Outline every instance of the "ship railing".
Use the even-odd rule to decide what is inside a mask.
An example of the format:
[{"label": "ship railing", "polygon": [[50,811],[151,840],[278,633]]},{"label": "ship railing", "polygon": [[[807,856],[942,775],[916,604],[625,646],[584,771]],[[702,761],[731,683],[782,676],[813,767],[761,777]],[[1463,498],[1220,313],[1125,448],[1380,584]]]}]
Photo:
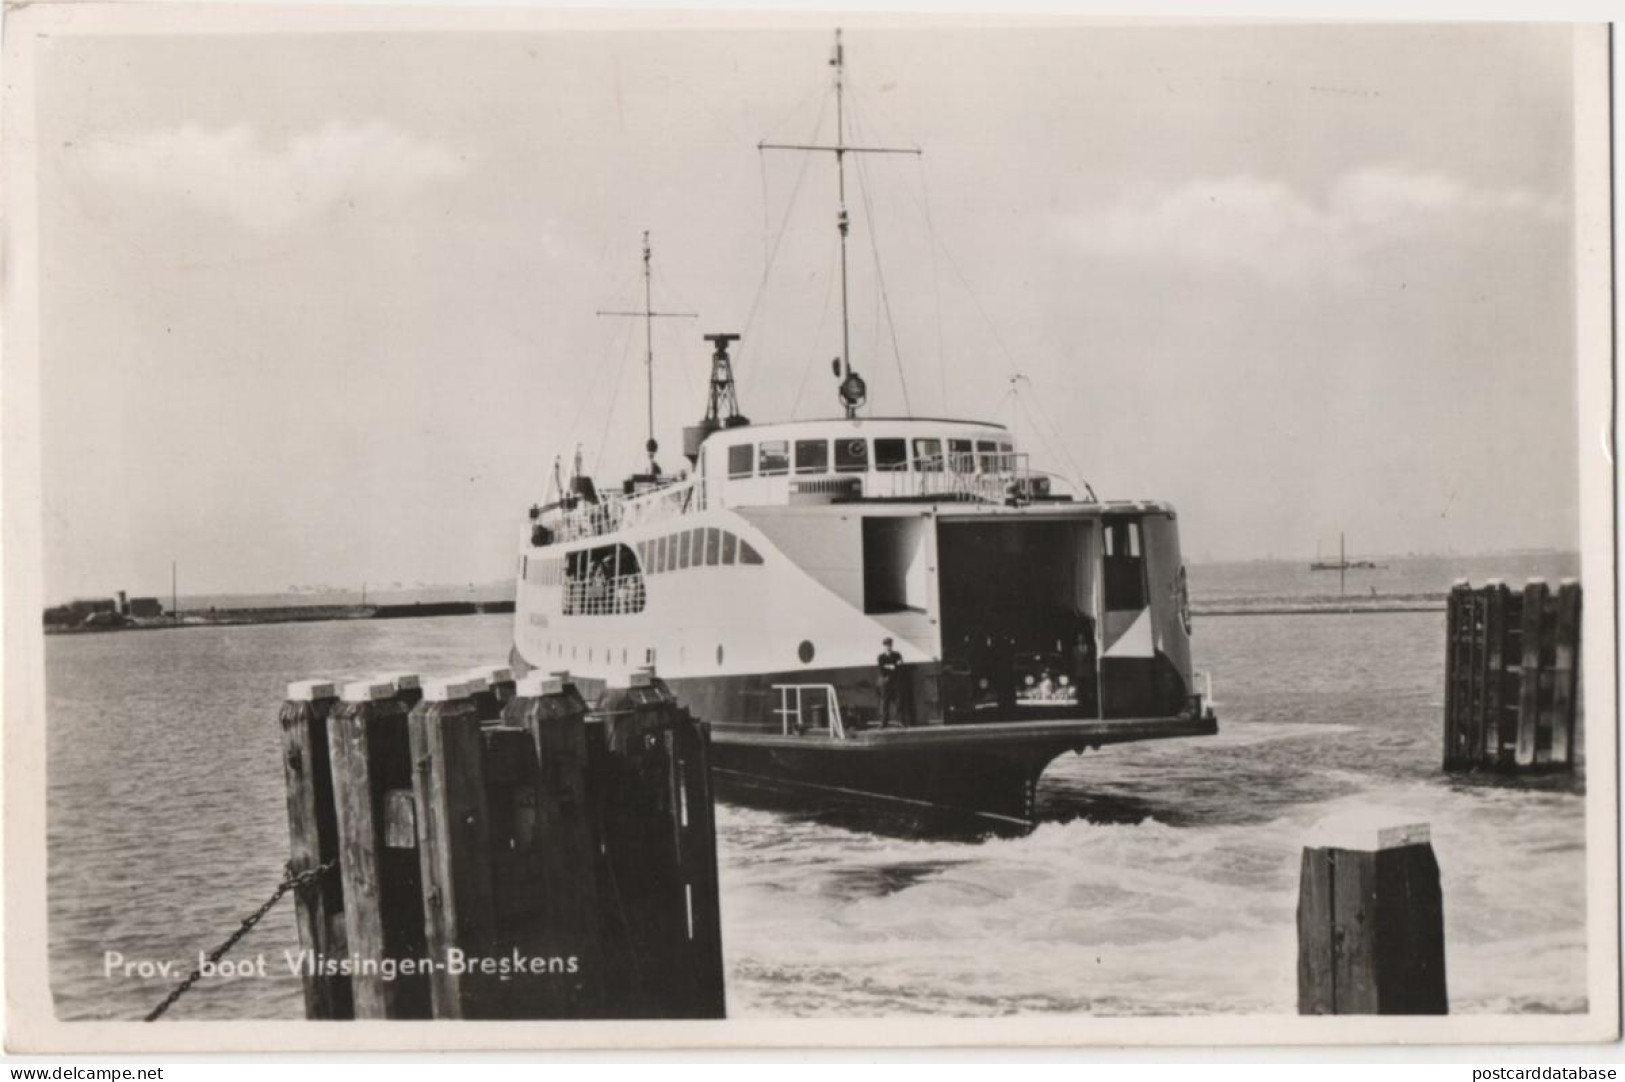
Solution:
[{"label": "ship railing", "polygon": [[566,581],[563,590],[563,614],[568,615],[618,615],[643,612],[646,601],[646,590],[641,574],[628,574]]},{"label": "ship railing", "polygon": [[1011,499],[1029,499],[1068,492],[1072,486],[1065,478],[1031,468],[1026,452],[992,452],[980,451],[916,457],[912,471],[877,471],[865,479],[865,495],[874,498],[914,498],[929,497],[970,502],[1001,503]]},{"label": "ship railing", "polygon": [[[846,736],[840,710],[839,699],[834,686],[829,684],[773,684],[772,688],[780,694],[779,707],[774,711],[781,721],[782,735],[802,735],[810,730],[815,731],[827,730],[831,738],[841,740]],[[808,714],[819,715],[816,696],[822,696],[822,725],[810,725],[807,721]],[[808,694],[815,696],[812,703],[807,703]]]},{"label": "ship railing", "polygon": [[620,494],[605,494],[595,503],[582,503],[572,510],[562,513],[557,520],[547,523],[558,541],[564,542],[602,536],[624,530],[674,519],[704,506],[703,485],[691,477],[656,489],[628,496]]}]

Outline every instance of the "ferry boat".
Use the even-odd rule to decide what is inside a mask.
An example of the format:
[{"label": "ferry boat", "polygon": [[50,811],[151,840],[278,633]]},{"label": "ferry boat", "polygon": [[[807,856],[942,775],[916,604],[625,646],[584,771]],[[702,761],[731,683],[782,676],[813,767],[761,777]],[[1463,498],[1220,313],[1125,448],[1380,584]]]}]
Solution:
[{"label": "ferry boat", "polygon": [[[652,335],[648,335],[651,402],[647,468],[607,491],[582,471],[579,452],[567,480],[556,463],[550,497],[531,508],[520,545],[512,662],[516,670],[566,671],[590,699],[617,673],[651,666],[683,704],[711,725],[714,767],[721,779],[788,792],[943,808],[1024,825],[1033,821],[1038,778],[1056,756],[1126,742],[1213,734],[1217,721],[1191,664],[1189,599],[1174,508],[1156,500],[1103,501],[1031,466],[1008,428],[985,420],[865,415],[867,388],[851,364],[846,319],[845,241],[849,231],[841,173],[843,354],[834,363],[840,412],[826,419],[754,423],[740,411],[733,374],[735,334],[712,334],[708,399],[701,423],[684,430],[685,470],[662,473],[653,428]],[[884,151],[846,145],[839,121],[834,145],[792,148],[833,152],[839,169],[847,154]],[[901,655],[890,697],[883,686],[882,653]],[[633,314],[652,321],[648,235],[644,236],[645,308]],[[833,60],[838,118],[844,58],[838,33]]]}]

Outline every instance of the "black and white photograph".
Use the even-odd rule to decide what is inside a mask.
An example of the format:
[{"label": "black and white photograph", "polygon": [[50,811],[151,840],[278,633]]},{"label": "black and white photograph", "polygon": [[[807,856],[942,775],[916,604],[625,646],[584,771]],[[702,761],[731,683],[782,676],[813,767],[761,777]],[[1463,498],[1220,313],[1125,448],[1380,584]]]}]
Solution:
[{"label": "black and white photograph", "polygon": [[341,6],[41,4],[7,11],[4,420],[6,975],[13,1051],[762,1046],[1596,1042],[1620,1036],[1608,27],[1568,22],[1154,19]]}]

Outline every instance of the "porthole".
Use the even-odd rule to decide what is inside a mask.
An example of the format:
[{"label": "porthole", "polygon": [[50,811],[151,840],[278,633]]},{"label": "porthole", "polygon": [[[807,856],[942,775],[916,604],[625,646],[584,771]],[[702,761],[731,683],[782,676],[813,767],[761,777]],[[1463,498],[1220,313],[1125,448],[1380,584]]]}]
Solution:
[{"label": "porthole", "polygon": [[803,640],[798,647],[798,656],[802,663],[807,664],[813,661],[815,654],[815,647],[809,640]]}]

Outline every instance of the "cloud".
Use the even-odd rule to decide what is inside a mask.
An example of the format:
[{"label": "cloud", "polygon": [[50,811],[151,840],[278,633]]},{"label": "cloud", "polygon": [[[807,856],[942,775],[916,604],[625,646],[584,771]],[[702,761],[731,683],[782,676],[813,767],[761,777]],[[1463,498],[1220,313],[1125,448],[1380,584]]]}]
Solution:
[{"label": "cloud", "polygon": [[92,137],[82,142],[82,159],[91,170],[116,183],[156,191],[173,192],[231,218],[249,230],[268,234],[320,216],[341,202],[380,197],[399,198],[432,183],[457,177],[466,172],[466,162],[450,149],[379,121],[365,124],[330,123],[318,129],[296,132],[276,144],[247,124],[209,130],[195,125],[115,137]]},{"label": "cloud", "polygon": [[1062,224],[1062,235],[1088,252],[1106,256],[1179,263],[1210,270],[1247,273],[1277,284],[1344,276],[1373,253],[1388,246],[1438,238],[1443,233],[1502,228],[1510,217],[1560,223],[1568,212],[1563,202],[1521,189],[1476,189],[1446,174],[1395,167],[1373,167],[1345,174],[1317,202],[1287,184],[1245,175],[1195,179],[1180,186],[1139,191],[1106,208],[1067,215]]}]

